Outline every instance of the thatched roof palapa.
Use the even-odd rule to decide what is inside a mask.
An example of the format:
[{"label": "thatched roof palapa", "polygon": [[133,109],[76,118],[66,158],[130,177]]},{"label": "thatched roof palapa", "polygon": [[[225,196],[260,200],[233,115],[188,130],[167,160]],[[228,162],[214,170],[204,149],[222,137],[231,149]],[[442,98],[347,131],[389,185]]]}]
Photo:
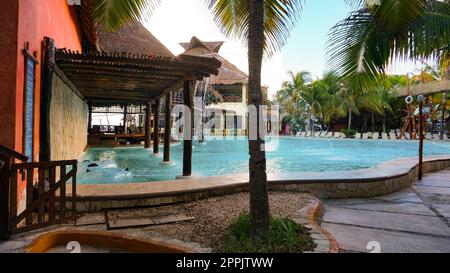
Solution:
[{"label": "thatched roof palapa", "polygon": [[220,49],[224,42],[220,41],[212,42],[204,42],[194,36],[189,43],[179,43],[185,50],[183,54],[187,55],[191,55],[204,57],[211,58],[215,58],[222,62],[222,65],[219,70],[219,74],[215,76],[210,76],[210,83],[220,85],[220,84],[225,85],[243,84],[248,83],[248,75],[242,71],[237,67],[223,57],[219,53]]}]

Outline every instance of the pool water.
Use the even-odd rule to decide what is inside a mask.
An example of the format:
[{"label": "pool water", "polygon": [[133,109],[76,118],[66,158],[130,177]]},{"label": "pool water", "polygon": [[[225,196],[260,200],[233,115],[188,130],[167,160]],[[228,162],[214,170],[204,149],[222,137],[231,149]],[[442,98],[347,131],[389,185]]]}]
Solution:
[{"label": "pool water", "polygon": [[[267,172],[274,173],[309,171],[315,172],[334,171],[342,171],[369,168],[377,165],[384,161],[418,155],[418,141],[384,141],[333,139],[313,139],[282,137],[276,142],[272,141],[267,143],[266,147],[267,155]],[[171,160],[175,163],[171,165],[161,165],[162,156],[152,156],[152,150],[136,147],[104,148],[91,148],[82,156],[77,178],[80,183],[91,184],[143,182],[173,180],[182,173],[183,144],[171,146]],[[248,142],[244,137],[231,140],[208,139],[205,144],[194,143],[192,164],[194,176],[213,176],[242,173],[248,172]],[[424,149],[424,155],[445,155],[450,154],[450,142],[425,142]]]}]

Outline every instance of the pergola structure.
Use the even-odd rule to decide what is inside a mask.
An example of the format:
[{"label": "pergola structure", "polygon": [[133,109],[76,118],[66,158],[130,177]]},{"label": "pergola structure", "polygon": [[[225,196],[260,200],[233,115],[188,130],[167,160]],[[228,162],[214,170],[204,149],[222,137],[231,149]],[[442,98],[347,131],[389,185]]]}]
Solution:
[{"label": "pergola structure", "polygon": [[[81,53],[63,49],[55,49],[51,47],[47,49],[50,63],[54,59],[53,69],[75,92],[87,102],[89,109],[89,129],[92,124],[92,107],[100,107],[116,105],[146,105],[145,140],[145,147],[150,149],[151,141],[151,116],[153,111],[155,117],[155,121],[159,120],[161,100],[166,99],[165,116],[164,162],[170,162],[170,155],[172,92],[183,89],[184,105],[192,111],[193,107],[194,86],[193,82],[217,74],[221,64],[217,59],[185,55],[180,55],[176,57],[169,57],[128,53],[93,51]],[[192,171],[192,137],[184,140],[183,176],[190,176]],[[159,153],[159,123],[154,121],[153,135],[154,133],[153,150],[155,154]],[[191,129],[194,121],[191,119]],[[54,54],[54,58],[50,57]]]},{"label": "pergola structure", "polygon": [[442,80],[440,81],[432,81],[427,83],[423,83],[415,85],[411,85],[410,87],[402,87],[397,90],[397,96],[401,97],[405,97],[410,95],[414,96],[421,95],[429,95],[437,93],[445,92],[449,92],[450,90],[450,80]]}]

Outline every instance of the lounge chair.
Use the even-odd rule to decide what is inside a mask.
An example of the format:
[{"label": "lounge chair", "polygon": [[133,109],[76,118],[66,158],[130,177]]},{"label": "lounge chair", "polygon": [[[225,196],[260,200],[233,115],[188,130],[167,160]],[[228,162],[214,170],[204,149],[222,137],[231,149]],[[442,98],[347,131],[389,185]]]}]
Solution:
[{"label": "lounge chair", "polygon": [[323,132],[315,132],[314,134],[315,135],[313,136],[317,138],[321,136],[319,135]]},{"label": "lounge chair", "polygon": [[379,139],[379,133],[378,132],[374,132],[372,135],[372,139]]},{"label": "lounge chair", "polygon": [[389,134],[390,139],[393,140],[397,140],[397,136],[396,136],[395,132],[392,132],[392,130]]},{"label": "lounge chair", "polygon": [[441,139],[440,134],[433,134],[434,141],[435,140],[440,140]]},{"label": "lounge chair", "polygon": [[310,137],[312,134],[311,130],[310,132],[309,130],[307,133],[306,131],[305,137]]},{"label": "lounge chair", "polygon": [[383,132],[381,135],[383,140],[388,140],[389,139],[388,134]]},{"label": "lounge chair", "polygon": [[447,134],[444,134],[443,136],[443,140],[447,140],[448,142],[449,139]]},{"label": "lounge chair", "polygon": [[362,139],[368,139],[369,138],[369,134],[367,133],[363,133],[362,135]]},{"label": "lounge chair", "polygon": [[328,133],[324,136],[327,138],[332,138],[333,136],[333,132],[329,132],[331,131],[327,132]]},{"label": "lounge chair", "polygon": [[404,138],[408,140],[411,140],[411,134],[409,132],[405,132],[404,134]]},{"label": "lounge chair", "polygon": [[334,138],[342,138],[342,133],[338,132],[335,132],[334,134]]},{"label": "lounge chair", "polygon": [[429,140],[433,140],[433,135],[430,133],[426,133],[425,138],[425,139]]},{"label": "lounge chair", "polygon": [[297,132],[296,135],[296,137],[300,137],[301,136],[301,132]]}]

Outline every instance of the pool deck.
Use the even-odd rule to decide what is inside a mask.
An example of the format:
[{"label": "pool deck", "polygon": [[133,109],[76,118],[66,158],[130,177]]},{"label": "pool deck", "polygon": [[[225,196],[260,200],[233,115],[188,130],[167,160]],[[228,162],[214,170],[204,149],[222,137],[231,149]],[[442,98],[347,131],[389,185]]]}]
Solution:
[{"label": "pool deck", "polygon": [[[189,179],[157,182],[118,184],[81,184],[77,186],[78,211],[92,212],[115,208],[124,208],[186,202],[214,196],[240,192],[248,190],[248,173],[231,175],[211,177],[202,177]],[[418,162],[417,158],[403,158],[385,162],[372,168],[348,171],[334,172],[304,172],[273,174],[268,174],[269,186],[271,190],[283,190],[309,192],[314,194],[321,198],[363,198],[384,195],[409,187],[416,177]],[[424,160],[424,172],[435,172],[450,167],[450,156],[427,156]]]},{"label": "pool deck", "polygon": [[[399,192],[373,198],[328,200],[323,202],[324,212],[322,226],[336,239],[341,250],[347,252],[369,252],[370,249],[384,253],[450,253],[450,168],[439,172],[426,174],[421,181],[416,181],[410,186]],[[373,242],[371,248],[369,242]],[[379,249],[373,249],[373,245]]]}]

